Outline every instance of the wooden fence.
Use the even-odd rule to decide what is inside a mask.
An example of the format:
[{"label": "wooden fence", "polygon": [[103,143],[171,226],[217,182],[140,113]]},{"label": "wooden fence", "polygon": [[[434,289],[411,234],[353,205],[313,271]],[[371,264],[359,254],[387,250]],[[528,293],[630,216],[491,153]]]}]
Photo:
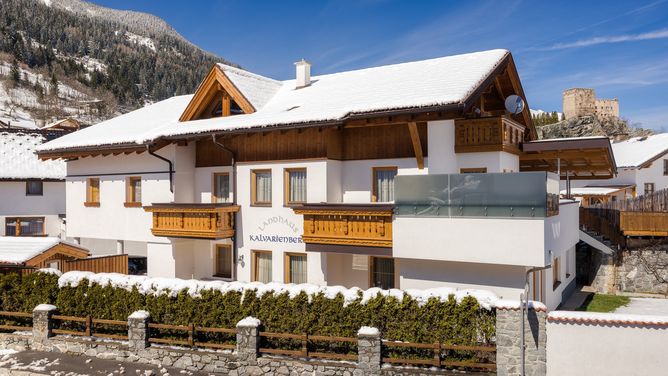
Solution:
[{"label": "wooden fence", "polygon": [[635,198],[625,200],[609,201],[604,203],[596,204],[595,208],[632,212],[659,212],[668,213],[668,189],[663,189],[648,195],[642,195]]},{"label": "wooden fence", "polygon": [[123,254],[121,255],[115,255],[96,257],[67,261],[61,264],[61,272],[75,271],[88,271],[96,273],[115,273],[128,274],[128,254]]},{"label": "wooden fence", "polygon": [[[418,343],[382,340],[381,350],[382,362],[390,364],[418,366],[429,366],[441,368],[457,368],[488,371],[496,371],[496,345],[455,345],[440,343]],[[259,353],[305,358],[315,358],[346,361],[358,361],[357,346],[359,338],[353,337],[327,336],[308,334],[280,333],[260,331],[259,336],[260,344]],[[173,325],[149,322],[149,343],[187,347],[194,349],[198,348],[234,350],[236,346],[236,328],[226,328],[202,327],[193,324],[185,325]],[[119,320],[98,319],[87,316],[52,315],[54,334],[87,337],[94,337],[128,341],[128,322]],[[8,317],[15,320],[31,321],[30,325],[0,324],[0,330],[23,331],[32,329],[32,313],[0,311],[0,317]]]}]

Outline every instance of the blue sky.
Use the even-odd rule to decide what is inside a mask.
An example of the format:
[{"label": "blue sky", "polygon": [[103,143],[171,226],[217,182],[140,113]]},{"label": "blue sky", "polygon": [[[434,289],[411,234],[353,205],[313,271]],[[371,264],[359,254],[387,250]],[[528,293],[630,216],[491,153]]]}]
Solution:
[{"label": "blue sky", "polygon": [[621,115],[646,127],[668,131],[668,0],[648,1],[427,1],[369,0],[347,1],[254,1],[244,0],[194,1],[93,0],[98,4],[119,9],[128,9],[152,13],[164,19],[189,40],[203,48],[255,72],[279,79],[293,78],[293,62],[303,57],[313,63],[312,74],[320,74],[495,48],[507,48],[513,53],[530,106],[535,109],[561,111],[561,92],[569,87],[594,87],[599,97],[618,97],[620,102]]}]

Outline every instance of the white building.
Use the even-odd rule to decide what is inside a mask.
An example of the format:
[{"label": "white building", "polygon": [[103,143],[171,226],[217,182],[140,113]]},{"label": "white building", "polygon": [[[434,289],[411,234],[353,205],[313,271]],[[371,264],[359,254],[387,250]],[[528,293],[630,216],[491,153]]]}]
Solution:
[{"label": "white building", "polygon": [[65,162],[59,160],[43,161],[38,158],[35,152],[36,147],[46,141],[45,133],[33,130],[11,129],[2,129],[0,133],[0,236],[61,236],[63,231],[63,217],[65,213],[65,181],[66,169]]},{"label": "white building", "polygon": [[[610,179],[593,181],[589,180],[579,180],[571,182],[571,196],[582,201],[584,206],[589,206],[597,203],[624,199],[651,193],[668,188],[668,133],[632,138],[628,140],[613,142],[612,149],[618,170],[618,174]],[[566,188],[562,187],[562,194],[566,194]]]},{"label": "white building", "polygon": [[[67,158],[67,232],[96,254],[122,252],[147,252],[149,276],[297,283],[410,289],[447,285],[455,287],[489,289],[506,298],[518,298],[528,275],[532,297],[545,301],[553,309],[574,283],[574,247],[578,240],[578,206],[558,199],[557,175],[544,172],[519,173],[523,142],[537,138],[527,109],[515,116],[505,111],[503,99],[512,94],[524,96],[511,54],[503,49],[312,77],[308,62],[297,62],[297,80],[278,81],[225,65],[215,65],[193,95],[174,97],[65,136],[39,147],[43,159]],[[531,274],[530,268],[547,268]]]}]

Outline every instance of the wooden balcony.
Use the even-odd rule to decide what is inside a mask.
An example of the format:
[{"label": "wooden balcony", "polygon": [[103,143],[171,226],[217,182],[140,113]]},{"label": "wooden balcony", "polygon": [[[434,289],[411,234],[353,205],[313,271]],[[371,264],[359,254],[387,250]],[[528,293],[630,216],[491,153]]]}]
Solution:
[{"label": "wooden balcony", "polygon": [[392,247],[392,228],[393,204],[306,204],[301,206],[293,208],[295,213],[304,215],[304,233],[301,240],[308,244],[338,245],[351,246],[380,247]]},{"label": "wooden balcony", "polygon": [[461,119],[455,121],[455,153],[462,153],[500,151],[504,151],[520,155],[520,145],[524,138],[525,127],[523,125],[505,117],[489,117],[491,118]]},{"label": "wooden balcony", "polygon": [[235,213],[239,211],[239,206],[227,204],[191,204],[169,203],[160,203],[144,207],[145,211],[154,213],[151,230],[154,236],[211,239],[221,239],[233,237],[235,233],[234,219]]}]

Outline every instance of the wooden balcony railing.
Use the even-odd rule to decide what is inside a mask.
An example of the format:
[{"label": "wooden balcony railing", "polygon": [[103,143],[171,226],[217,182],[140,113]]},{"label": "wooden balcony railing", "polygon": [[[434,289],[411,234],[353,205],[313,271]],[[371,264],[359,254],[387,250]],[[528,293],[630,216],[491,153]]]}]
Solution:
[{"label": "wooden balcony railing", "polygon": [[304,233],[301,239],[306,243],[336,245],[344,245],[378,247],[392,247],[392,219],[394,204],[306,204],[293,209],[295,213],[304,215]]},{"label": "wooden balcony railing", "polygon": [[162,203],[144,207],[145,211],[154,213],[151,231],[156,236],[213,239],[231,238],[235,233],[234,219],[235,213],[239,211],[239,206],[227,204],[191,204],[169,203]]},{"label": "wooden balcony railing", "polygon": [[625,236],[653,236],[668,237],[668,212],[648,212],[620,211],[619,218],[620,229]]},{"label": "wooden balcony railing", "polygon": [[462,153],[496,151],[504,151],[517,154],[520,154],[520,145],[524,138],[525,127],[523,125],[505,117],[492,117],[488,118],[463,119],[455,121],[455,153]]}]

